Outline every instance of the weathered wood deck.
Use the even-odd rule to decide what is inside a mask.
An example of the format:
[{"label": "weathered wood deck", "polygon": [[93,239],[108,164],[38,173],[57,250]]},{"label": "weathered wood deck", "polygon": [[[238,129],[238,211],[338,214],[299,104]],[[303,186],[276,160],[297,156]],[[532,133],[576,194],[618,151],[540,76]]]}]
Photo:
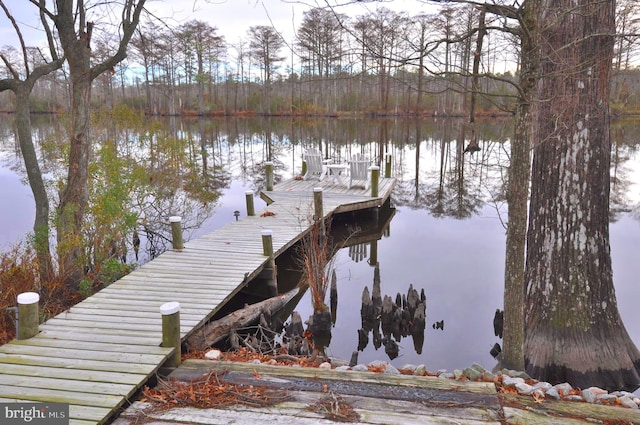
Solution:
[{"label": "weathered wood deck", "polygon": [[70,403],[70,424],[103,424],[140,389],[174,351],[160,346],[162,342],[160,305],[177,300],[180,304],[181,334],[183,339],[209,319],[263,269],[268,258],[263,255],[261,230],[273,230],[274,255],[279,255],[301,238],[308,230],[313,212],[313,187],[323,187],[324,215],[379,206],[388,199],[396,180],[380,178],[379,197],[371,198],[369,189],[340,187],[328,179],[322,182],[289,180],[275,186],[273,191],[260,194],[269,204],[266,210],[273,214],[262,216],[263,211],[256,211],[256,216],[246,217],[185,244],[181,252],[170,250],[75,306],[40,325],[40,334],[27,340],[17,340],[0,347],[0,402],[23,401]]}]

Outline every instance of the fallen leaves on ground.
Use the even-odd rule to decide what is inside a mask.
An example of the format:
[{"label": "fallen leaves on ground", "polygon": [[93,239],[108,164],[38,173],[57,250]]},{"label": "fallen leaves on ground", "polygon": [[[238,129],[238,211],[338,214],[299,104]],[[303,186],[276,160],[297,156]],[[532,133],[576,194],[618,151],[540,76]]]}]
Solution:
[{"label": "fallen leaves on ground", "polygon": [[356,422],[360,420],[360,418],[358,414],[349,403],[345,402],[338,394],[331,393],[314,404],[309,406],[308,410],[312,411],[321,415],[328,419],[339,422]]},{"label": "fallen leaves on ground", "polygon": [[222,373],[212,372],[202,378],[188,383],[174,380],[159,380],[159,385],[154,388],[144,387],[142,401],[151,402],[164,409],[169,409],[175,407],[218,408],[241,404],[259,407],[269,406],[289,399],[288,394],[284,391],[249,385],[239,385],[227,383],[218,378]]}]

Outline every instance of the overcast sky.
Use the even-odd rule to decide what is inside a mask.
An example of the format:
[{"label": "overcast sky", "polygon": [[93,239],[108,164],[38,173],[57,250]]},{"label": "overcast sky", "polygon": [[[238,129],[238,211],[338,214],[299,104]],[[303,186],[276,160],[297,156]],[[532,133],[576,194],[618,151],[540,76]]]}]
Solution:
[{"label": "overcast sky", "polygon": [[331,4],[337,12],[353,16],[361,15],[380,7],[384,7],[398,11],[406,10],[414,14],[424,11],[434,11],[434,5],[426,5],[418,0],[392,0],[360,2],[345,0],[199,0],[152,0],[148,5],[149,10],[154,10],[166,17],[171,16],[179,22],[183,22],[193,19],[208,21],[210,25],[218,27],[220,35],[224,35],[228,43],[234,43],[240,38],[246,38],[246,34],[249,27],[255,25],[273,25],[287,40],[291,40],[296,26],[301,22],[304,12],[314,7],[322,7]]},{"label": "overcast sky", "polygon": [[[426,4],[420,0],[390,0],[357,2],[350,0],[147,0],[147,9],[173,26],[195,19],[207,22],[219,29],[219,35],[223,35],[228,43],[234,44],[241,38],[245,39],[249,27],[255,25],[273,25],[288,42],[292,39],[295,27],[300,23],[304,12],[314,7],[324,6],[328,3],[335,7],[336,12],[352,16],[362,15],[382,6],[397,11],[407,11],[413,14],[435,12],[435,6]],[[44,41],[43,33],[37,29],[40,27],[36,8],[26,0],[10,0],[5,3],[20,25],[29,45],[37,44],[37,40]],[[0,46],[18,46],[18,41],[11,25],[2,12],[0,12]],[[95,20],[100,22],[104,17]]]}]

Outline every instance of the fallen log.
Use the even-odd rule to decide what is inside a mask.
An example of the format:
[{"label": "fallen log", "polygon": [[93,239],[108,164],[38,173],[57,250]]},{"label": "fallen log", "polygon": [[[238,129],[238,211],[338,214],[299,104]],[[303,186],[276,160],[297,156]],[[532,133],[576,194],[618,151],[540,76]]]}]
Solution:
[{"label": "fallen log", "polygon": [[251,305],[247,305],[243,308],[227,315],[222,318],[204,325],[184,341],[189,350],[204,350],[228,336],[230,331],[250,325],[258,320],[261,314],[267,314],[270,316],[282,308],[298,294],[299,289],[296,288],[288,292]]}]

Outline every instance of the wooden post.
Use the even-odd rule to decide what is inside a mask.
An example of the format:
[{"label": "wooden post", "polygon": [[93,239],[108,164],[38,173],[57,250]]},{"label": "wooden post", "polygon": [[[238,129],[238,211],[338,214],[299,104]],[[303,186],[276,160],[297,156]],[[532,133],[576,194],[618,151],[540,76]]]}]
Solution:
[{"label": "wooden post", "polygon": [[370,167],[371,173],[371,196],[374,197],[378,197],[379,185],[380,166],[372,166]]},{"label": "wooden post", "polygon": [[174,250],[181,250],[184,248],[182,232],[181,217],[177,216],[171,216],[169,219],[171,225],[172,235],[172,245]]},{"label": "wooden post", "polygon": [[181,348],[180,325],[180,304],[177,302],[169,302],[161,305],[160,310],[162,317],[162,347],[175,347],[174,355],[167,359],[165,366],[171,368],[175,368],[181,364]]},{"label": "wooden post", "polygon": [[386,153],[385,156],[385,178],[390,178],[391,176],[391,155],[390,153]]},{"label": "wooden post", "polygon": [[18,307],[18,319],[16,328],[16,338],[20,340],[28,339],[36,335],[39,331],[39,301],[40,297],[38,293],[31,292],[20,293],[17,297]]},{"label": "wooden post", "polygon": [[323,189],[320,187],[316,187],[313,189],[314,197],[313,195],[314,201],[314,209],[315,217],[316,215],[318,221],[322,221],[324,215],[323,212]]},{"label": "wooden post", "polygon": [[265,162],[266,180],[266,190],[269,191],[273,191],[274,180],[273,167],[273,162]]},{"label": "wooden post", "polygon": [[246,191],[245,193],[246,197],[246,201],[247,215],[250,216],[255,216],[254,200],[252,191]]},{"label": "wooden post", "polygon": [[277,272],[276,270],[272,236],[272,230],[262,230],[263,255],[269,257],[268,261],[264,268],[267,276],[267,284],[270,290],[272,296],[277,295]]},{"label": "wooden post", "polygon": [[375,240],[370,243],[370,250],[369,265],[374,266],[378,265],[378,240]]},{"label": "wooden post", "polygon": [[307,168],[307,164],[305,160],[302,161],[301,175],[304,176],[306,175],[308,167]]}]

